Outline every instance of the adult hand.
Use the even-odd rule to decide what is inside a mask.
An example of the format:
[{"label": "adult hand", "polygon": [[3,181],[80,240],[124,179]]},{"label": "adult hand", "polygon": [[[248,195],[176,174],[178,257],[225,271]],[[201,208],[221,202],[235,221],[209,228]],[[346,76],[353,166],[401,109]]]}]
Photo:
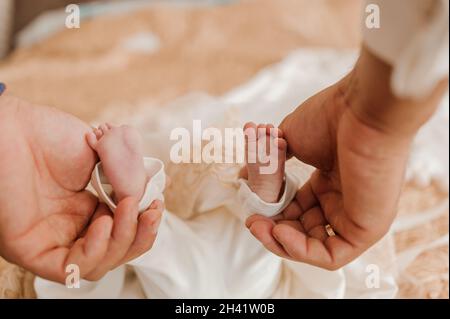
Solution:
[{"label": "adult hand", "polygon": [[66,265],[75,264],[79,266],[81,277],[90,280],[97,280],[113,268],[144,253],[152,247],[163,209],[163,204],[156,200],[148,211],[138,215],[138,199],[127,198],[120,202],[114,215],[89,192],[84,189],[89,181],[92,169],[97,161],[96,155],[85,141],[85,135],[91,128],[75,117],[51,108],[32,105],[11,96],[0,96],[0,255],[9,261],[17,264],[47,279],[64,283],[66,275]]},{"label": "adult hand", "polygon": [[[335,85],[328,88],[306,101],[283,121],[280,127],[283,132],[291,154],[304,162],[317,168],[309,180],[297,193],[296,197],[283,213],[271,219],[257,215],[251,216],[246,223],[251,232],[266,248],[279,256],[333,270],[341,267],[354,259],[376,242],[387,232],[396,214],[396,208],[402,185],[411,142],[420,125],[432,114],[442,93],[445,89],[445,84],[440,86],[425,102],[400,101],[391,95],[389,88],[390,68],[364,49],[360,60],[351,74]],[[327,224],[331,226],[335,235],[326,231]]]}]

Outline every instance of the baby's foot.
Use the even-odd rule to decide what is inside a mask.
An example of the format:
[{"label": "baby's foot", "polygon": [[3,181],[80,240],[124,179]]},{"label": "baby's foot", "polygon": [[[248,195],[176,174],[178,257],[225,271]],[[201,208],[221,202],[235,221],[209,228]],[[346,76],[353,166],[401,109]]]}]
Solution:
[{"label": "baby's foot", "polygon": [[140,199],[142,196],[149,178],[144,167],[143,159],[142,142],[141,137],[135,129],[127,126],[116,127],[109,124],[104,124],[86,135],[88,143],[97,153],[102,163],[103,170],[114,191],[115,200],[119,201],[125,197],[132,196]]},{"label": "baby's foot", "polygon": [[250,189],[260,197],[264,201],[270,203],[278,202],[284,181],[286,155],[287,145],[286,141],[282,137],[282,131],[270,125],[261,125],[257,126],[253,123],[248,123],[244,126],[244,130],[246,137],[246,151],[248,182]]}]

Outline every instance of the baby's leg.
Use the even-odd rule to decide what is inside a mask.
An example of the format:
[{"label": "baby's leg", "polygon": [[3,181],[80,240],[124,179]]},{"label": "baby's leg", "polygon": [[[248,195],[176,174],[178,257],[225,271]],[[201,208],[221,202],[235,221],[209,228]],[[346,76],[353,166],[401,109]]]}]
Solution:
[{"label": "baby's leg", "polygon": [[[283,138],[281,130],[270,125],[261,125],[257,126],[253,123],[247,123],[244,127],[246,138],[246,156],[247,162],[245,174],[248,176],[248,187],[264,201],[268,203],[273,203],[278,202],[283,185],[285,172],[285,168],[287,144]],[[266,154],[267,158],[272,165],[277,164],[271,172],[265,173],[263,168],[266,168],[270,165],[261,161],[264,151]]]},{"label": "baby's leg", "polygon": [[125,197],[132,196],[140,199],[143,195],[148,178],[143,162],[142,139],[138,132],[133,128],[126,126],[116,127],[108,124],[104,124],[86,135],[88,143],[97,153],[102,162],[103,170],[113,188],[115,198],[118,202]]}]

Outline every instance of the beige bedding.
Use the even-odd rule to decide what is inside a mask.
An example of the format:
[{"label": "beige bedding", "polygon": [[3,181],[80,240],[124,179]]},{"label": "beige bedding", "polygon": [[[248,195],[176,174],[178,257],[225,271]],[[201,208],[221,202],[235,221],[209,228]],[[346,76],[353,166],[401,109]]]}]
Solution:
[{"label": "beige bedding", "polygon": [[[7,60],[0,63],[0,79],[7,83],[11,93],[38,103],[56,106],[87,121],[94,120],[106,112],[124,105],[129,107],[114,112],[131,113],[139,107],[139,101],[145,100],[147,104],[162,105],[191,91],[205,91],[213,95],[220,95],[247,81],[262,68],[279,61],[296,48],[313,46],[343,48],[357,48],[360,40],[359,29],[360,2],[356,0],[281,0],[253,0],[225,6],[194,8],[157,7],[149,10],[111,17],[102,17],[83,22],[80,30],[65,30],[29,49],[19,49]],[[398,278],[400,285],[399,297],[448,298],[448,244],[421,253],[410,266],[400,273]],[[32,275],[0,259],[0,297],[33,297]],[[448,232],[448,212],[443,216],[414,229],[399,233],[395,238],[398,253],[419,244],[428,243]],[[400,206],[400,215],[406,215],[431,207],[447,196],[434,187],[423,189],[407,184],[403,193]],[[150,55],[136,53],[131,54],[121,47],[122,41],[133,34],[150,31],[160,39],[160,49]]]}]

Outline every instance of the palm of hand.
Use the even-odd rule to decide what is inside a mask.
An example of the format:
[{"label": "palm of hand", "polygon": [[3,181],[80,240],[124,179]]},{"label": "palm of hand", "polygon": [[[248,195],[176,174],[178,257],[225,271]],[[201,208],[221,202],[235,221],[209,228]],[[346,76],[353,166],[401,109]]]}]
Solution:
[{"label": "palm of hand", "polygon": [[[96,154],[85,144],[84,135],[90,128],[78,119],[49,108],[32,106],[10,97],[2,97],[4,104],[0,117],[2,132],[0,139],[0,220],[0,243],[6,247],[0,247],[7,259],[20,264],[35,272],[42,273],[50,263],[54,262],[55,249],[65,249],[77,238],[84,229],[96,208],[97,202],[96,198],[83,190],[89,181],[90,173],[96,161]],[[8,112],[12,109],[16,112]]]},{"label": "palm of hand", "polygon": [[[292,154],[301,160],[318,168],[308,182],[299,190],[295,199],[283,213],[270,220],[260,216],[251,216],[247,222],[250,231],[271,251],[283,257],[308,263],[328,269],[337,269],[354,259],[383,236],[387,231],[394,217],[409,148],[409,144],[402,140],[396,140],[367,125],[357,117],[351,107],[345,103],[340,96],[336,94],[336,87],[331,87],[306,102],[292,114],[285,119],[281,126]],[[328,236],[325,227],[329,223],[337,236]]]}]

